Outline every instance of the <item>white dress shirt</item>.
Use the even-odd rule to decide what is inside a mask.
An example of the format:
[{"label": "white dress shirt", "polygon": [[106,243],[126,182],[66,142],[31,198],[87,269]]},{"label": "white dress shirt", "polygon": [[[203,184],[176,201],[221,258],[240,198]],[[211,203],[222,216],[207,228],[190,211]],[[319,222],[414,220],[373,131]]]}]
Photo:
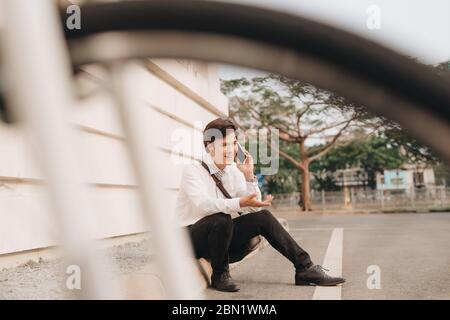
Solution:
[{"label": "white dress shirt", "polygon": [[209,153],[203,154],[203,160],[208,166],[212,174],[218,173],[225,188],[232,198],[228,199],[223,195],[206,169],[202,166],[200,162],[195,160],[191,163],[184,165],[182,173],[181,182],[176,205],[175,218],[179,226],[185,226],[193,224],[205,216],[220,212],[228,214],[235,218],[239,216],[238,212],[247,213],[261,210],[263,208],[253,207],[247,207],[241,208],[239,202],[241,197],[253,193],[257,193],[257,199],[261,201],[261,193],[256,180],[253,182],[247,182],[242,172],[237,168],[236,163],[226,166],[222,173],[215,165]]}]

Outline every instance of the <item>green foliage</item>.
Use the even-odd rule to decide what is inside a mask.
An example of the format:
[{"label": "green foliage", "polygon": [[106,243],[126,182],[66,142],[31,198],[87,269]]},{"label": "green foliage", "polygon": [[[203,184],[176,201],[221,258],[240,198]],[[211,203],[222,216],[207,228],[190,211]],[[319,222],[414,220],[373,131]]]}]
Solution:
[{"label": "green foliage", "polygon": [[443,74],[448,74],[450,71],[450,61],[445,61],[447,62],[442,62],[433,67],[438,73],[442,75]]},{"label": "green foliage", "polygon": [[434,164],[438,162],[439,160],[438,156],[434,153],[432,149],[422,144],[414,138],[409,135],[408,132],[399,127],[391,127],[383,132],[384,135],[389,142],[390,145],[394,148],[396,148],[402,151],[409,162],[414,163],[423,163]]},{"label": "green foliage", "polygon": [[[266,185],[263,192],[270,194],[279,194],[296,192],[300,190],[301,182],[300,175],[300,171],[294,166],[290,162],[283,158],[279,158],[279,169],[277,174],[265,177],[266,181]],[[281,141],[280,146],[285,152],[294,157],[299,158],[299,150],[294,145]],[[254,157],[255,161],[255,172],[257,173],[261,172],[262,164],[258,161],[258,157]],[[256,151],[260,147],[266,147],[263,145],[257,144]],[[248,143],[244,146],[248,150],[250,150]]]},{"label": "green foliage", "polygon": [[[275,128],[285,135],[279,146],[281,150],[300,163],[303,157],[310,159],[310,171],[316,176],[312,187],[321,190],[335,190],[339,189],[332,175],[336,170],[359,166],[368,173],[369,186],[375,187],[375,172],[387,169],[395,169],[401,167],[405,162],[437,164],[440,176],[449,181],[447,167],[442,165],[437,156],[428,148],[413,138],[396,123],[383,117],[375,116],[367,112],[364,107],[352,103],[344,98],[310,84],[273,74],[262,77],[256,77],[252,79],[241,78],[221,82],[221,90],[228,96],[230,104],[230,116],[234,118],[243,130],[250,128]],[[299,168],[284,158],[280,158],[280,169],[278,174],[268,178],[268,193],[283,193],[300,190],[301,181]],[[313,138],[327,138],[327,144],[307,148],[307,152],[301,156],[298,143]],[[352,140],[333,144],[333,137],[347,120],[349,126],[344,128],[347,133],[352,132]],[[448,73],[450,69],[449,61],[429,67],[441,74]],[[367,139],[369,130],[376,134]],[[331,132],[326,128],[333,128]]]},{"label": "green foliage", "polygon": [[299,185],[300,181],[299,176],[299,171],[294,169],[290,169],[280,168],[279,172],[275,175],[267,177],[267,184],[265,192],[269,194],[280,194],[296,192],[299,190]]},{"label": "green foliage", "polygon": [[392,145],[390,139],[382,137],[375,137],[366,141],[356,141],[342,147],[335,148],[329,152],[319,160],[311,164],[310,168],[318,182],[318,189],[333,190],[337,186],[331,182],[329,177],[322,178],[328,172],[334,172],[340,169],[345,169],[351,167],[361,167],[367,172],[369,181],[369,186],[374,188],[376,184],[375,177],[375,172],[387,169],[394,169],[399,167],[408,159],[401,154],[400,150]]},{"label": "green foliage", "polygon": [[311,130],[326,126],[333,127],[333,122],[338,126],[346,119],[354,118],[361,121],[375,118],[366,112],[364,108],[330,92],[319,88],[310,84],[273,74],[263,77],[256,77],[252,79],[241,78],[221,82],[221,91],[229,97],[230,107],[230,114],[240,125],[243,129],[269,127],[276,128],[290,135],[291,140],[306,139]]}]

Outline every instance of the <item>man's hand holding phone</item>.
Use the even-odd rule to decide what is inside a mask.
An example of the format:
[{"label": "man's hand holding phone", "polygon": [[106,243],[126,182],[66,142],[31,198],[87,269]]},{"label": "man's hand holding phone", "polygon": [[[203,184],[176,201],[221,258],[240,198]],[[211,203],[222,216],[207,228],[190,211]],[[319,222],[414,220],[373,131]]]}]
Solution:
[{"label": "man's hand holding phone", "polygon": [[258,201],[256,198],[257,194],[256,193],[252,193],[247,196],[241,197],[239,203],[241,208],[244,207],[263,207],[270,206],[273,199],[273,195],[267,195],[264,199],[264,201]]},{"label": "man's hand holding phone", "polygon": [[237,168],[244,174],[246,180],[249,181],[253,181],[254,179],[254,164],[253,159],[250,153],[242,148],[238,142],[237,164]]}]

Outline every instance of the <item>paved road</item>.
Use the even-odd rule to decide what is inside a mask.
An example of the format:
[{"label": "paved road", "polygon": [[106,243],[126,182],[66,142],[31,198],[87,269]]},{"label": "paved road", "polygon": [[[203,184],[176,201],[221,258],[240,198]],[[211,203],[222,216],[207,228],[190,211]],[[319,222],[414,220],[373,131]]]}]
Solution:
[{"label": "paved road", "polygon": [[[258,254],[239,265],[230,273],[242,289],[237,293],[224,293],[209,289],[204,290],[208,299],[303,299],[322,298],[328,294],[335,298],[350,299],[450,299],[450,213],[426,213],[424,214],[383,214],[332,216],[306,216],[289,220],[290,232],[300,245],[309,251],[314,261],[319,264],[324,264],[324,258],[333,269],[342,268],[342,273],[348,282],[336,291],[332,292],[315,291],[315,287],[294,286],[294,269],[290,262],[269,245]],[[378,278],[374,278],[373,268],[368,274],[368,266],[378,266],[380,273]],[[332,235],[333,230],[343,230],[343,239]],[[372,289],[368,288],[367,283],[369,276],[372,281]],[[378,283],[382,286],[378,290],[374,284]]]}]

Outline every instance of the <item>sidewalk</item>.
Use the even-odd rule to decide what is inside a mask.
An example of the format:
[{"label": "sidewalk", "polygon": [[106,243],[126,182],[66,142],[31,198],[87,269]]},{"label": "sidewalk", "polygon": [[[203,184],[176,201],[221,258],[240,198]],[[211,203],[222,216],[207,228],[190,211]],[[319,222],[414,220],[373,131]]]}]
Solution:
[{"label": "sidewalk", "polygon": [[419,213],[450,212],[450,208],[446,208],[437,210],[431,209],[423,209],[417,208],[413,210],[411,209],[394,209],[372,210],[357,209],[351,210],[347,210],[343,209],[339,210],[316,210],[305,212],[300,209],[296,207],[279,207],[273,210],[275,216],[278,218],[290,220],[291,219],[297,219],[301,217],[308,216],[343,216],[356,215],[379,214],[388,214],[409,213],[414,214]]},{"label": "sidewalk", "polygon": [[[165,299],[166,293],[160,275],[156,261],[148,249],[149,239],[136,242],[131,242],[120,245],[115,245],[105,249],[112,262],[109,270],[103,270],[111,274],[114,280],[118,282],[123,291],[123,299]],[[64,269],[64,262],[62,258],[44,259],[32,260],[16,267],[0,269],[0,299],[74,299],[75,295],[73,291],[68,290],[65,286],[67,276]],[[192,263],[197,264],[197,276],[201,287],[192,290],[202,291],[208,286],[212,270],[208,261],[204,259],[192,259]],[[241,261],[229,265],[231,269],[237,268],[240,264],[258,254],[269,243],[261,236],[262,240],[255,249]],[[287,220],[280,219],[281,223],[288,229]]]},{"label": "sidewalk", "polygon": [[[161,280],[158,275],[158,271],[155,264],[151,265],[148,265],[137,271],[122,277],[121,281],[125,290],[126,299],[166,299],[166,294]],[[192,263],[196,264],[197,277],[202,286],[196,289],[200,292],[206,289],[210,284],[212,269],[210,264],[206,259],[202,258],[200,259],[192,259]],[[236,269],[244,262],[259,254],[260,251],[268,245],[268,241],[261,236],[259,236],[259,242],[251,253],[244,258],[243,260],[230,264],[230,270]],[[279,218],[280,223],[289,231],[288,223],[286,219]]]}]

